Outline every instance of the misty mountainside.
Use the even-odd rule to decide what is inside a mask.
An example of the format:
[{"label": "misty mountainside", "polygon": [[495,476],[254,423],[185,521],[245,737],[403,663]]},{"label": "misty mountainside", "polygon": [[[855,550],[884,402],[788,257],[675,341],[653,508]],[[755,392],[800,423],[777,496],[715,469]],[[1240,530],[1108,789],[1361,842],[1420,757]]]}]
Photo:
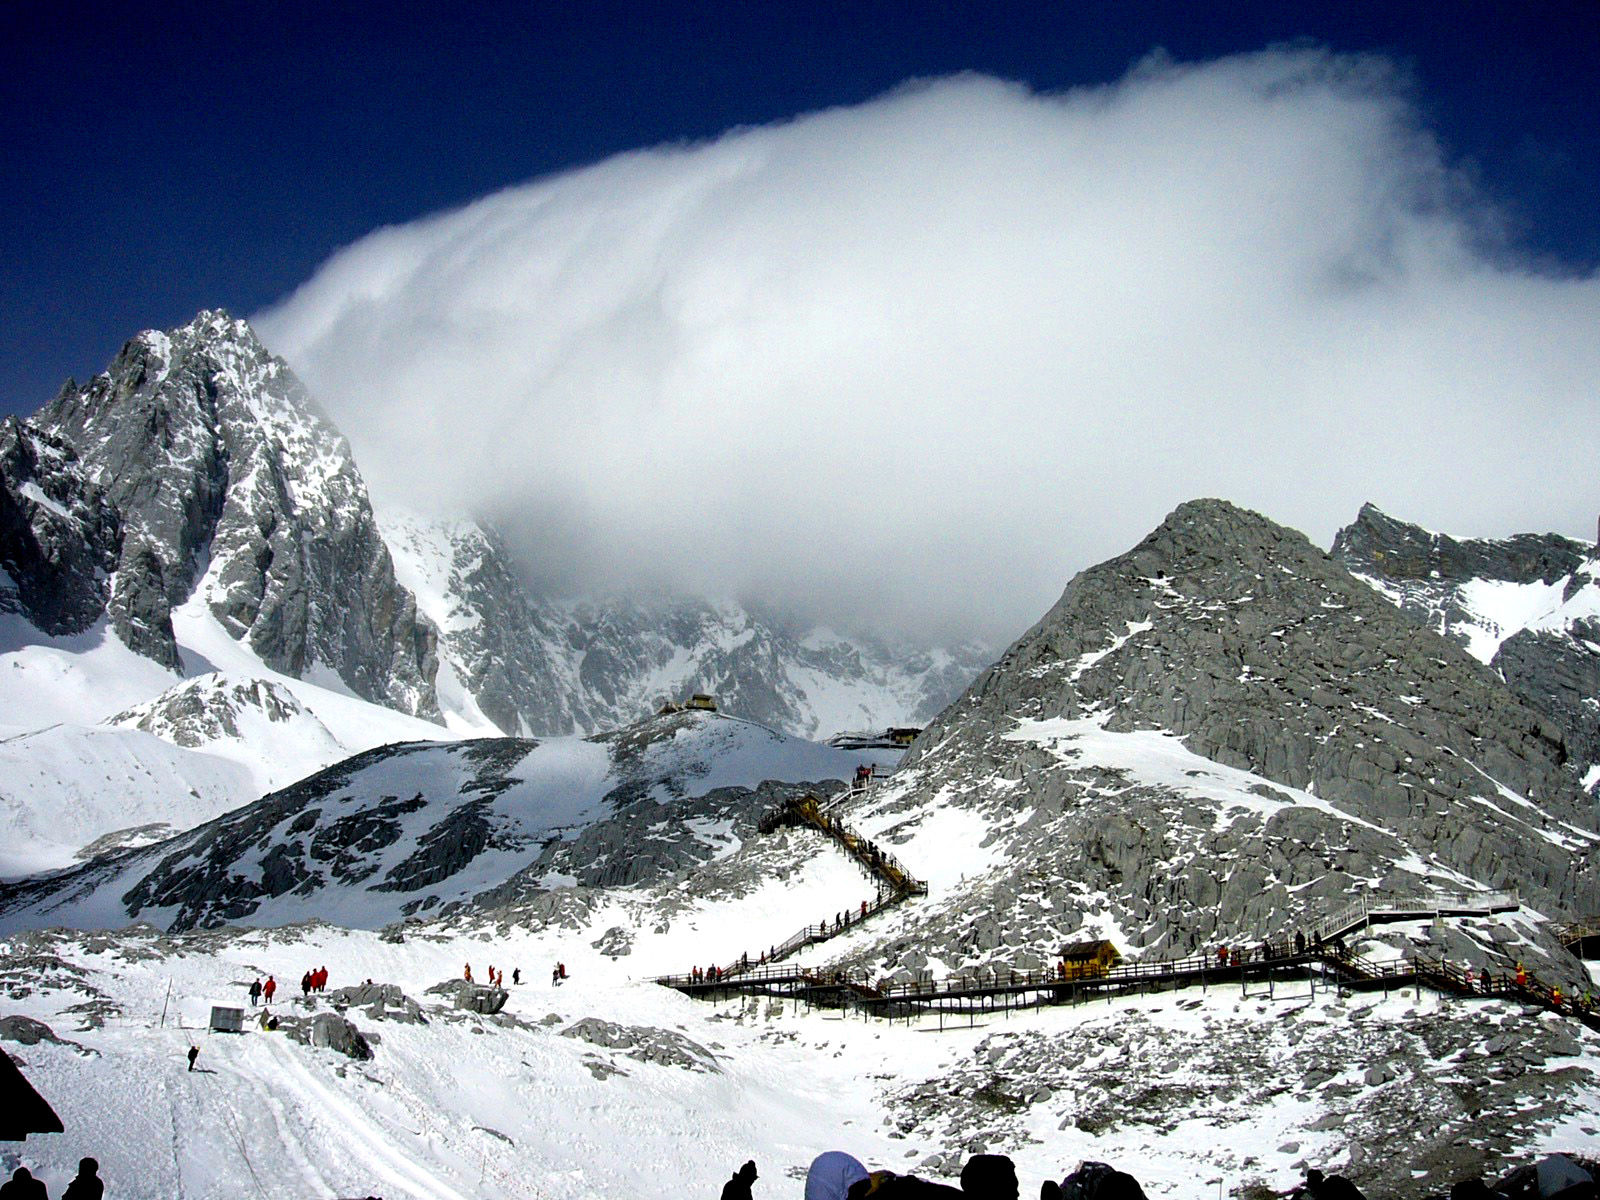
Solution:
[{"label": "misty mountainside", "polygon": [[[95,635],[101,622],[119,642],[180,677],[240,669],[239,656],[217,645],[217,632],[235,642],[267,673],[332,687],[400,712],[445,722],[458,732],[551,736],[616,728],[694,690],[717,692],[725,710],[804,736],[918,721],[938,712],[989,660],[981,646],[944,650],[893,645],[803,628],[780,615],[692,598],[561,598],[531,590],[496,534],[470,521],[436,521],[398,514],[379,523],[349,447],[282,360],[269,354],[246,323],[207,311],[181,329],[142,332],[86,387],[71,381],[31,420],[0,423],[0,612],[28,621],[41,641]],[[150,689],[119,706],[155,699]],[[28,639],[10,633],[6,652]]]},{"label": "misty mountainside", "polygon": [[1461,646],[1417,624],[1300,534],[1220,500],[1185,503],[1132,551],[1076,575],[1056,606],[917,739],[898,773],[846,818],[930,881],[930,900],[858,935],[847,959],[903,975],[929,964],[1043,966],[1041,948],[1068,933],[1109,937],[1126,951],[1162,957],[1293,933],[1363,898],[1517,889],[1523,908],[1505,919],[1451,923],[1431,950],[1503,966],[1506,953],[1535,959],[1558,980],[1575,975],[1576,965],[1549,936],[1547,923],[1600,909],[1593,820],[1556,721],[1530,707]]},{"label": "misty mountainside", "polygon": [[443,704],[473,705],[505,732],[527,736],[555,736],[616,728],[698,691],[713,694],[722,710],[801,737],[925,722],[949,703],[993,657],[978,644],[933,648],[801,627],[781,614],[726,601],[659,595],[577,598],[538,595],[522,582],[499,536],[479,523],[430,521],[410,514],[379,512],[401,578],[438,630]]},{"label": "misty mountainside", "polygon": [[[0,785],[0,816],[20,838],[0,860],[0,876],[69,865],[89,845],[104,849],[190,826],[369,748],[389,743],[477,736],[564,736],[621,727],[695,691],[715,692],[723,709],[802,736],[920,721],[940,709],[989,659],[980,647],[934,650],[837,637],[731,604],[681,598],[573,600],[532,591],[494,533],[475,524],[395,516],[380,524],[347,444],[282,361],[267,352],[246,323],[209,311],[179,329],[142,332],[86,387],[71,381],[33,419],[0,421],[0,733],[25,738],[12,749],[39,748],[52,766]],[[201,758],[192,762],[137,737],[108,738],[105,727],[140,730]],[[141,746],[151,750],[148,773],[132,762]]]},{"label": "misty mountainside", "polygon": [[96,929],[142,920],[175,930],[229,923],[275,925],[314,918],[370,929],[416,914],[446,911],[467,903],[502,904],[558,886],[630,886],[727,853],[754,832],[756,820],[792,785],[837,789],[862,757],[717,714],[686,712],[659,716],[609,734],[542,741],[498,738],[388,746],[370,750],[162,843],[114,855],[66,873],[0,887],[0,930],[59,924]]},{"label": "misty mountainside", "polygon": [[1506,539],[1457,539],[1396,520],[1368,503],[1354,522],[1337,533],[1332,555],[1417,620],[1464,647],[1495,670],[1521,699],[1556,720],[1566,732],[1566,747],[1591,790],[1600,785],[1600,552],[1594,544],[1551,534],[1528,534]]}]

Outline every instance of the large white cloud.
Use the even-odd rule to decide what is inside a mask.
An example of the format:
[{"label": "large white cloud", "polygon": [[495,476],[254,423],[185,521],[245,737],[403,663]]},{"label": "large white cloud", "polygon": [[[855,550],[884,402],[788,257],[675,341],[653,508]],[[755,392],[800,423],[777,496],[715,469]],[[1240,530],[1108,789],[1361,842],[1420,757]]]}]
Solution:
[{"label": "large white cloud", "polygon": [[1384,63],[1293,49],[1183,67],[1153,59],[1115,87],[1049,95],[970,75],[911,86],[869,104],[730,133],[710,144],[649,150],[497,193],[460,210],[376,233],[341,252],[257,325],[332,411],[380,494],[485,514],[511,530],[538,574],[574,589],[645,583],[767,599],[825,620],[1010,637],[1039,616],[1074,570],[1128,547],[1182,499],[1220,494],[1305,530],[1323,544],[1369,498],[1403,518],[1472,535],[1550,528],[1592,533],[1600,452],[1600,279],[1540,275],[1501,251]]}]

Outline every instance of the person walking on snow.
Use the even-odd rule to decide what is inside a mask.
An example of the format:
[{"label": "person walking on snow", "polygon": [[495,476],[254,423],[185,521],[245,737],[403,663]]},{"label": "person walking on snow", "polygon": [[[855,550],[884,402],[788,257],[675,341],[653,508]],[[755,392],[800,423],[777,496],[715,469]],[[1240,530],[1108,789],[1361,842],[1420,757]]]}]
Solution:
[{"label": "person walking on snow", "polygon": [[464,980],[469,983],[473,982],[472,969],[469,962],[464,965]]},{"label": "person walking on snow", "polygon": [[196,1045],[191,1045],[187,1053],[188,1071],[193,1071],[195,1063],[199,1053],[199,1047]]},{"label": "person walking on snow", "polygon": [[252,1007],[256,1007],[262,992],[262,985],[260,979],[254,979],[251,984],[248,990]]},{"label": "person walking on snow", "polygon": [[747,1160],[723,1187],[720,1200],[752,1200],[751,1186],[758,1176],[756,1166],[753,1160]]},{"label": "person walking on snow", "polygon": [[269,975],[262,989],[263,998],[265,1003],[269,1004],[271,1003],[277,987],[274,976]]},{"label": "person walking on snow", "polygon": [[80,1160],[78,1175],[70,1181],[63,1195],[63,1200],[102,1200],[104,1189],[103,1181],[98,1177],[98,1161],[90,1156]]},{"label": "person walking on snow", "polygon": [[309,970],[302,975],[301,985],[303,997],[308,997],[312,989],[313,983],[312,974]]}]

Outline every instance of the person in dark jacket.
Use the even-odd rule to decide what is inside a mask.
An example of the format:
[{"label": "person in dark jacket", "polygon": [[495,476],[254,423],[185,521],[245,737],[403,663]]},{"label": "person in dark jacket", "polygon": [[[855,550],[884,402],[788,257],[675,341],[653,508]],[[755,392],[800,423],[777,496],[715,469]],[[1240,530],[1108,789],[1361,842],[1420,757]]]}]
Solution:
[{"label": "person in dark jacket", "polygon": [[103,1182],[98,1176],[98,1161],[91,1157],[86,1157],[80,1160],[78,1175],[69,1183],[63,1195],[63,1200],[103,1200]]},{"label": "person in dark jacket", "polygon": [[1305,1183],[1299,1192],[1309,1200],[1365,1200],[1364,1196],[1352,1182],[1340,1175],[1325,1176],[1318,1168],[1307,1169]]},{"label": "person in dark jacket", "polygon": [[964,1195],[982,1200],[1018,1200],[1019,1186],[1013,1162],[1009,1157],[1002,1155],[978,1154],[969,1159],[961,1173],[960,1180],[961,1190]]},{"label": "person in dark jacket", "polygon": [[[962,1200],[967,1194],[955,1188],[925,1180],[913,1175],[890,1176],[879,1182],[877,1174],[872,1178],[876,1185],[870,1192],[871,1200]],[[848,1196],[854,1198],[859,1194],[853,1186]]]},{"label": "person in dark jacket", "polygon": [[248,990],[252,1007],[256,1006],[261,995],[262,989],[262,985],[260,979],[254,979]]},{"label": "person in dark jacket", "polygon": [[198,1045],[191,1045],[187,1053],[188,1067],[188,1071],[193,1071],[199,1053],[199,1049]]},{"label": "person in dark jacket", "polygon": [[721,1194],[721,1200],[752,1200],[751,1186],[758,1176],[756,1165],[752,1160],[747,1160],[730,1178],[723,1188]]},{"label": "person in dark jacket", "polygon": [[19,1166],[15,1170],[11,1179],[0,1187],[0,1200],[48,1200],[48,1195],[44,1184],[33,1177],[27,1167]]},{"label": "person in dark jacket", "polygon": [[1135,1178],[1102,1162],[1084,1161],[1058,1185],[1048,1180],[1041,1187],[1041,1200],[1146,1200],[1142,1189]]}]

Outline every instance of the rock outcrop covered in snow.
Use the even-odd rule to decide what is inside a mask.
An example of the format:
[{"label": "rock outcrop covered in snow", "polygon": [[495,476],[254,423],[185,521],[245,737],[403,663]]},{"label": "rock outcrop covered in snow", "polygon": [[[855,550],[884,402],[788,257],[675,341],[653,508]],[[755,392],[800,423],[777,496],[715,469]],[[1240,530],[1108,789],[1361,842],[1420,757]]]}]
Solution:
[{"label": "rock outcrop covered in snow", "polygon": [[521,578],[501,538],[474,521],[434,522],[399,514],[380,514],[402,578],[440,633],[439,657],[465,695],[504,731],[525,736],[555,736],[617,728],[695,692],[714,693],[722,710],[805,738],[924,721],[943,709],[991,659],[985,648],[968,644],[947,649],[900,645],[801,627],[779,615],[734,603],[670,596],[633,596],[581,600],[538,593]]},{"label": "rock outcrop covered in snow", "polygon": [[[1508,943],[1553,959],[1563,956],[1534,926],[1537,916],[1567,916],[1600,908],[1600,886],[1589,860],[1596,839],[1556,721],[1519,700],[1484,664],[1403,614],[1301,535],[1223,501],[1185,503],[1132,551],[1077,575],[1054,608],[922,734],[892,784],[852,819],[917,869],[962,891],[961,905],[931,905],[859,953],[895,967],[909,950],[952,966],[987,960],[1034,966],[1053,940],[1080,930],[1110,935],[1126,948],[1163,954],[1293,932],[1356,898],[1481,889],[1520,889],[1528,921],[1450,932],[1436,951],[1501,961]],[[970,842],[954,855],[947,849],[951,820],[960,820]],[[1551,966],[1559,979],[1573,975],[1571,961]]]},{"label": "rock outcrop covered in snow", "polygon": [[833,787],[855,765],[855,756],[719,715],[689,712],[658,717],[610,735],[547,741],[492,739],[390,746],[368,751],[160,844],[107,857],[68,874],[0,887],[0,926],[11,929],[57,923],[95,927],[142,919],[173,930],[237,923],[272,925],[316,917],[372,929],[410,916],[525,901],[547,888],[585,884],[618,886],[649,882],[729,852],[753,834],[759,817],[785,791],[768,780]]},{"label": "rock outcrop covered in snow", "polygon": [[128,342],[109,369],[81,387],[71,380],[32,423],[56,442],[71,447],[82,470],[118,516],[120,537],[96,543],[102,555],[115,556],[108,610],[117,633],[129,646],[170,666],[179,662],[170,613],[198,588],[221,625],[275,670],[297,677],[320,666],[338,676],[356,694],[415,715],[435,715],[433,631],[416,617],[414,601],[396,582],[391,561],[348,448],[282,361],[269,355],[246,324],[219,312],[204,312],[188,325],[165,333],[148,331]]},{"label": "rock outcrop covered in snow", "polygon": [[1355,522],[1338,532],[1332,555],[1423,624],[1462,645],[1501,674],[1507,685],[1528,704],[1551,717],[1563,729],[1565,747],[1576,769],[1586,774],[1600,762],[1600,554],[1595,545],[1552,534],[1528,534],[1506,539],[1457,539],[1394,519],[1368,503]]}]

